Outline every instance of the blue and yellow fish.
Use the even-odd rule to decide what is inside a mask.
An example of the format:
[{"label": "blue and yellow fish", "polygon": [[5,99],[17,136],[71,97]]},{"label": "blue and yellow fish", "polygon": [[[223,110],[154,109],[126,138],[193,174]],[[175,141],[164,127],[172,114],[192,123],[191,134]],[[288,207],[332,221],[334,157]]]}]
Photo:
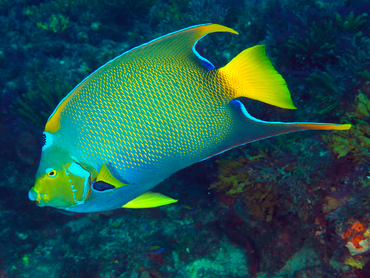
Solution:
[{"label": "blue and yellow fish", "polygon": [[197,41],[207,34],[215,32],[227,32],[238,34],[235,30],[216,24],[203,24],[171,33],[130,50],[112,60],[87,77],[62,100],[47,121],[43,135],[42,155],[34,186],[29,192],[29,198],[41,206],[50,206],[75,212],[89,212],[106,211],[121,208],[149,208],[176,202],[173,198],[148,191],[174,173],[190,165],[240,145],[265,138],[295,131],[314,129],[329,130],[345,130],[350,128],[349,124],[290,123],[261,121],[251,116],[237,98],[245,97],[254,99],[283,108],[295,109],[284,79],[278,74],[265,54],[264,46],[258,45],[245,50],[238,55],[225,66],[217,69],[206,59],[198,54],[195,48]]}]

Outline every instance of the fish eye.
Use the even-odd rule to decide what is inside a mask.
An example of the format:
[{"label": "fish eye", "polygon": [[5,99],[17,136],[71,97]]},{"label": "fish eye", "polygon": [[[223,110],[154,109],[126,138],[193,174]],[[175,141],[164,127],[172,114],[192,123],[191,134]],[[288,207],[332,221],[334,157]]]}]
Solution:
[{"label": "fish eye", "polygon": [[46,172],[50,178],[55,178],[57,174],[57,171],[53,169],[49,168],[45,170],[47,171]]},{"label": "fish eye", "polygon": [[56,175],[57,174],[55,170],[53,170],[49,172],[48,175],[50,178],[54,178]]}]

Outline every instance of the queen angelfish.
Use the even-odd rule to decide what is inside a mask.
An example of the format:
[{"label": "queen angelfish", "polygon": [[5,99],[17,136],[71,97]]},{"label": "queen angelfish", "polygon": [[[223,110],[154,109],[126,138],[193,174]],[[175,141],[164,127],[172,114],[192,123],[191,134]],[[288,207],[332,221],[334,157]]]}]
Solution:
[{"label": "queen angelfish", "polygon": [[350,124],[296,123],[270,122],[259,120],[250,115],[244,106],[237,98],[246,97],[283,108],[295,109],[287,85],[282,77],[273,67],[266,55],[264,46],[258,45],[244,50],[225,66],[217,69],[196,51],[195,44],[205,35],[215,32],[227,32],[238,34],[235,30],[216,24],[205,24],[184,29],[158,38],[126,52],[105,64],[82,81],[61,101],[47,121],[43,135],[42,155],[34,186],[29,192],[29,198],[41,206],[49,206],[75,212],[91,212],[106,211],[121,208],[149,208],[173,203],[177,201],[158,193],[148,191],[176,172],[190,165],[240,145],[269,137],[296,131],[316,129],[327,130],[345,130],[350,128]]}]

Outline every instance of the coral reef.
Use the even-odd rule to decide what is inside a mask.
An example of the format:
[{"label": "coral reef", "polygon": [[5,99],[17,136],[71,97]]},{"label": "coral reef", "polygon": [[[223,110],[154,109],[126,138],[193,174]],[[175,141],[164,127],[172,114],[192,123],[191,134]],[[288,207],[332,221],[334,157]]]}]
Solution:
[{"label": "coral reef", "polygon": [[355,259],[354,257],[348,256],[350,257],[347,257],[344,263],[350,266],[358,269],[362,269],[365,265],[366,263],[367,262],[361,259]]},{"label": "coral reef", "polygon": [[275,191],[275,186],[270,186],[270,184],[255,182],[250,180],[252,173],[252,168],[247,168],[249,164],[259,162],[267,158],[265,154],[258,154],[260,155],[249,157],[240,157],[236,160],[230,160],[224,159],[216,161],[219,170],[218,181],[210,185],[210,189],[215,189],[219,192],[234,197],[240,195],[251,209],[250,213],[257,218],[265,220],[269,222],[272,218],[274,211],[274,209],[277,205],[279,196]]},{"label": "coral reef", "polygon": [[[256,143],[255,148],[250,151],[244,150],[245,156],[236,157],[232,155],[227,159],[223,159],[216,161],[219,171],[218,176],[218,180],[209,187],[220,192],[243,201],[251,208],[250,212],[254,217],[270,221],[274,215],[298,214],[303,220],[307,220],[309,216],[308,210],[319,200],[319,196],[312,195],[311,193],[316,190],[325,178],[323,174],[328,166],[325,163],[325,158],[318,163],[313,160],[314,155],[318,157],[325,152],[323,142],[310,139],[302,139],[301,135],[292,135],[289,140],[285,139],[277,138],[275,144],[281,148],[268,146],[268,149],[264,143]],[[300,143],[306,147],[297,148],[293,145],[296,139],[300,137],[303,141]],[[315,177],[309,175],[307,170],[317,173]],[[307,153],[305,148],[309,149],[312,151]],[[301,163],[298,164],[298,156]]]}]

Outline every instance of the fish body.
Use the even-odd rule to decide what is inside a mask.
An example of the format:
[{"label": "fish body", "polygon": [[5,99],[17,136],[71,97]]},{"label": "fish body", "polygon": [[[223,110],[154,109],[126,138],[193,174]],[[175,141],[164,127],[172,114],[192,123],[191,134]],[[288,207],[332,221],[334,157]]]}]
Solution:
[{"label": "fish body", "polygon": [[295,109],[284,79],[275,71],[262,46],[256,46],[245,50],[224,67],[217,69],[207,60],[197,53],[194,46],[199,39],[211,32],[229,32],[237,34],[234,30],[217,24],[206,24],[188,28],[164,36],[126,52],[101,67],[84,80],[62,100],[48,120],[44,133],[44,145],[35,184],[29,193],[29,198],[36,201],[39,206],[50,206],[76,212],[88,212],[105,211],[123,207],[132,208],[144,208],[168,204],[177,201],[160,194],[147,192],[175,172],[197,162],[237,146],[265,138],[294,131],[313,129],[348,129],[350,125],[266,122],[253,118],[236,98],[248,97],[284,108]]}]

